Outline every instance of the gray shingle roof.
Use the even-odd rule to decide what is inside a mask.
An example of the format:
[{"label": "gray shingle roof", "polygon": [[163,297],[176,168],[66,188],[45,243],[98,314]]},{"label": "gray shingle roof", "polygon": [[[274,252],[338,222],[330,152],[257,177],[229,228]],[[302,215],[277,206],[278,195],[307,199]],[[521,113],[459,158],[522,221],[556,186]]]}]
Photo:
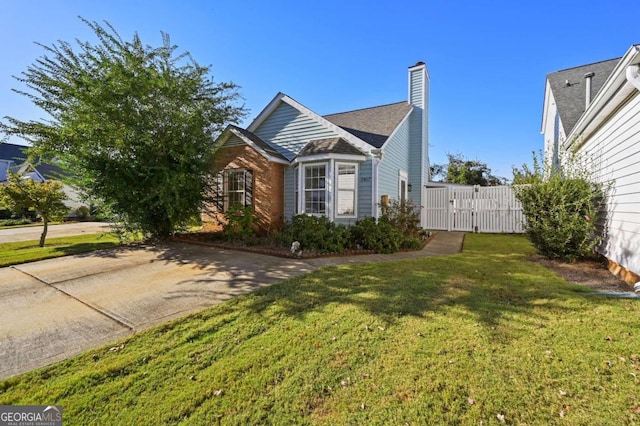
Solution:
[{"label": "gray shingle roof", "polygon": [[365,154],[343,139],[339,137],[313,140],[306,144],[302,150],[296,155],[299,157],[321,154],[338,154],[359,155],[363,155]]},{"label": "gray shingle roof", "polygon": [[[7,143],[0,143],[0,159],[5,160],[13,160],[18,166],[27,160],[26,150],[30,147]],[[60,179],[66,175],[65,171],[58,166],[48,163],[36,163],[35,168],[45,179],[52,180],[56,180]]]},{"label": "gray shingle roof", "polygon": [[591,99],[593,99],[601,88],[613,70],[620,58],[584,65],[547,74],[547,77],[555,100],[562,124],[567,135],[570,133],[580,117],[585,111],[585,74],[593,72],[591,91]]},{"label": "gray shingle roof", "polygon": [[405,101],[396,103],[335,114],[325,115],[324,118],[330,122],[340,127],[376,148],[381,148],[385,142],[401,121],[411,109],[411,105]]},{"label": "gray shingle roof", "polygon": [[256,135],[249,131],[234,125],[229,125],[229,127],[240,132],[244,136],[250,140],[260,148],[266,152],[270,155],[284,160],[288,160],[274,148],[266,142]]}]

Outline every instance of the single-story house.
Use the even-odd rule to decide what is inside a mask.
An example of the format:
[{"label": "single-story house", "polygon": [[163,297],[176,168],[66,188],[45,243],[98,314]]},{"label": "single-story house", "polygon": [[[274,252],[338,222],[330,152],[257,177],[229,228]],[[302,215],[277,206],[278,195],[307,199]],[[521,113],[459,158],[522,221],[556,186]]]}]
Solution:
[{"label": "single-story house", "polygon": [[247,127],[228,126],[216,141],[214,147],[216,151],[214,169],[218,176],[216,211],[221,212],[233,205],[252,206],[259,226],[264,230],[279,228],[286,220],[297,214],[322,215],[337,223],[348,225],[363,217],[379,217],[381,200],[410,200],[418,207],[422,202],[422,190],[429,178],[428,137],[428,111],[429,77],[426,65],[422,61],[408,68],[408,100],[400,102],[321,116],[284,93],[278,93]]},{"label": "single-story house", "polygon": [[603,239],[599,252],[610,260],[610,269],[631,284],[640,279],[640,57],[640,45],[632,45],[623,57],[554,72],[547,75],[544,100],[541,132],[544,136],[547,160],[557,162],[563,153],[576,153],[583,158],[588,158],[595,178],[612,186],[606,202],[605,218],[600,225]]},{"label": "single-story house", "polygon": [[[27,176],[37,182],[43,182],[49,180],[60,180],[64,175],[65,171],[55,164],[41,163],[34,165],[28,162],[26,151],[29,147],[15,144],[5,143],[0,143],[0,185],[8,180],[8,172],[17,173],[24,176]],[[79,196],[77,191],[71,186],[64,184],[63,189],[68,198],[65,203],[72,211],[85,204],[79,201]]]}]

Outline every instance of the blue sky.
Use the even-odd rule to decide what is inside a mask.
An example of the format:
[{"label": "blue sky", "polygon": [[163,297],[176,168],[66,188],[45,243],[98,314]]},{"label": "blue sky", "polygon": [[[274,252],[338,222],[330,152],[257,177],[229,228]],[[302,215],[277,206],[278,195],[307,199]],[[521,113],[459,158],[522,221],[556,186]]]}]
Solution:
[{"label": "blue sky", "polygon": [[321,115],[407,100],[407,67],[421,60],[427,63],[431,78],[430,115],[430,154],[432,163],[445,163],[447,152],[486,162],[497,175],[511,177],[511,166],[531,161],[531,151],[542,149],[543,141],[540,131],[545,75],[553,71],[622,56],[632,44],[640,42],[636,15],[627,2],[556,1],[401,1],[333,1],[219,1],[109,0],[92,2],[76,0],[3,0],[0,18],[0,117],[10,116],[22,119],[38,119],[44,116],[23,97],[10,91],[20,85],[13,78],[45,52],[33,42],[49,45],[59,40],[94,41],[91,31],[76,17],[110,22],[126,40],[137,32],[145,44],[160,45],[160,31],[167,32],[180,51],[188,50],[201,65],[211,65],[215,81],[232,81],[241,86],[245,106],[251,111],[244,124],[248,124],[280,90]]}]

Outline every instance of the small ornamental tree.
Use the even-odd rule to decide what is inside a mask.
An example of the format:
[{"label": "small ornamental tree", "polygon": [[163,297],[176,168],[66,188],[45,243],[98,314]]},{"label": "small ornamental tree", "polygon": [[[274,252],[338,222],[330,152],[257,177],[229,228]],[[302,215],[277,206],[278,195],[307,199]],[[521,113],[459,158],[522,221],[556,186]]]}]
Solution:
[{"label": "small ornamental tree", "polygon": [[603,203],[605,202],[608,186],[595,181],[588,169],[588,165],[574,158],[570,158],[558,165],[542,167],[543,162],[537,159],[534,152],[533,169],[525,165],[520,169],[514,168],[514,187],[517,198],[522,205],[524,215],[526,219],[525,230],[529,239],[537,250],[545,257],[570,261],[595,255],[595,249],[601,240],[597,225],[601,218]]},{"label": "small ornamental tree", "polygon": [[175,54],[177,47],[171,44],[169,36],[163,33],[163,43],[159,48],[144,44],[136,34],[131,41],[124,41],[111,25],[82,20],[95,32],[97,43],[77,41],[77,46],[61,41],[50,46],[40,45],[46,53],[16,79],[27,88],[18,91],[49,115],[48,120],[24,121],[10,117],[0,124],[0,131],[28,140],[32,145],[31,155],[59,158],[66,165],[73,184],[81,189],[87,199],[100,200],[125,225],[124,229],[142,232],[150,237],[162,238],[187,225],[200,214],[210,191],[213,140],[228,123],[237,123],[244,114],[244,108],[234,105],[240,96],[234,83],[214,83],[209,74],[210,68],[198,65],[188,53]]},{"label": "small ornamental tree", "polygon": [[24,176],[9,172],[8,183],[0,185],[0,198],[12,211],[20,211],[26,209],[35,211],[42,218],[43,224],[43,231],[40,238],[39,246],[43,247],[45,243],[45,239],[47,234],[49,221],[60,218],[66,214],[69,210],[64,203],[67,197],[62,188],[62,183],[55,181],[37,182]]}]

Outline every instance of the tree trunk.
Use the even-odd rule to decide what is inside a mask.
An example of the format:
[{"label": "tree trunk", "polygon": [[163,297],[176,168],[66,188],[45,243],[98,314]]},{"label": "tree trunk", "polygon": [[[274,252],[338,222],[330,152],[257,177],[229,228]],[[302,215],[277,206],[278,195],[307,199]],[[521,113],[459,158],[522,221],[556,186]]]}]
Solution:
[{"label": "tree trunk", "polygon": [[45,215],[42,216],[43,222],[43,231],[41,235],[39,245],[40,247],[44,247],[46,235],[47,235],[48,227],[48,217]]}]

